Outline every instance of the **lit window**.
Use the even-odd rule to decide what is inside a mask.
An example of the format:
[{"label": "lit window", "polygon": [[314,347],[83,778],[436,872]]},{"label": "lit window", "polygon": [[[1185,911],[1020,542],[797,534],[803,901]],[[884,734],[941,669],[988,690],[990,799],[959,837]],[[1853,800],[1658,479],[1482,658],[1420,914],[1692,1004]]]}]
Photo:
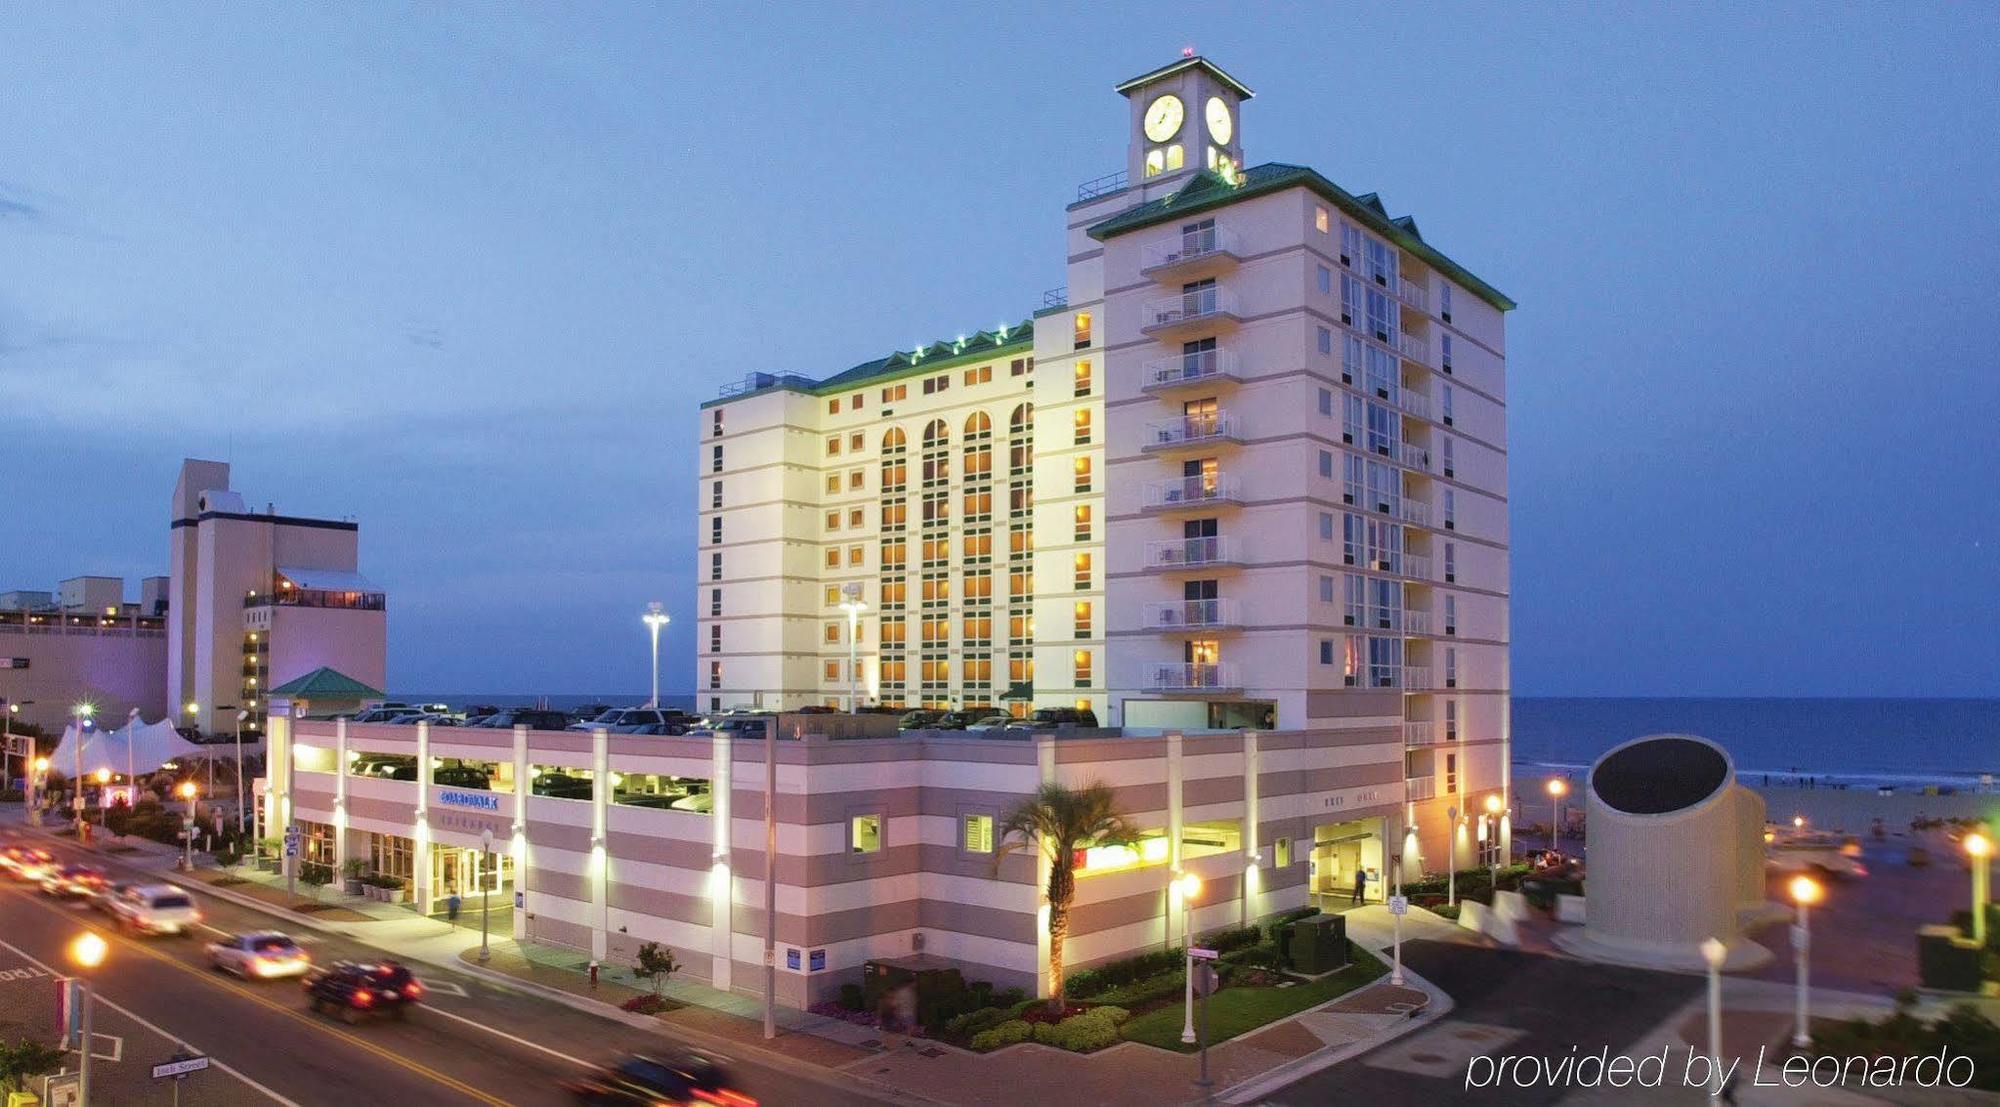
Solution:
[{"label": "lit window", "polygon": [[1156,148],[1147,152],[1145,163],[1145,175],[1150,177],[1164,172],[1165,166],[1165,154],[1163,150]]},{"label": "lit window", "polygon": [[1089,397],[1092,393],[1092,367],[1089,360],[1079,360],[1076,364],[1074,371],[1074,396],[1078,398]]},{"label": "lit window", "polygon": [[847,561],[848,567],[857,567],[862,565],[864,557],[862,546],[856,545],[848,547]]},{"label": "lit window", "polygon": [[1087,687],[1091,684],[1093,676],[1093,652],[1088,650],[1077,650],[1074,654],[1075,687]]},{"label": "lit window", "polygon": [[[1279,837],[1274,844],[1274,867],[1283,868],[1292,866],[1292,840],[1288,837]],[[1321,229],[1325,230],[1324,223],[1325,214],[1323,208],[1320,213],[1321,221]]]},{"label": "lit window", "polygon": [[1092,540],[1092,514],[1091,505],[1081,504],[1074,507],[1074,540],[1080,542]]},{"label": "lit window", "polygon": [[864,447],[864,435],[860,432],[855,432],[850,434],[848,442],[848,450],[852,453],[858,453],[863,451]]},{"label": "lit window", "polygon": [[1074,558],[1074,583],[1077,590],[1089,590],[1091,586],[1092,572],[1092,555],[1087,552],[1078,552]]},{"label": "lit window", "polygon": [[838,643],[840,640],[840,633],[839,624],[830,622],[823,625],[823,640],[828,643]]},{"label": "lit window", "polygon": [[1078,408],[1074,414],[1074,445],[1089,445],[1092,437],[1092,418],[1091,411],[1087,408]]},{"label": "lit window", "polygon": [[1086,456],[1079,456],[1074,461],[1074,492],[1079,493],[1087,493],[1092,491],[1092,463],[1090,458]]},{"label": "lit window", "polygon": [[851,838],[850,849],[852,853],[867,854],[880,852],[882,847],[883,816],[879,814],[854,816],[851,820]]},{"label": "lit window", "polygon": [[854,470],[849,473],[849,490],[858,490],[862,488],[864,484],[864,470]]},{"label": "lit window", "polygon": [[1087,348],[1092,342],[1093,320],[1091,312],[1078,312],[1074,319],[1074,348],[1079,349]]},{"label": "lit window", "polygon": [[827,512],[825,519],[825,528],[830,531],[837,530],[840,528],[840,514],[837,510]]},{"label": "lit window", "polygon": [[963,818],[964,836],[964,849],[969,852],[982,853],[991,853],[994,848],[994,833],[995,821],[992,815],[983,815],[969,814]]},{"label": "lit window", "polygon": [[1165,155],[1166,170],[1170,171],[1177,170],[1183,167],[1185,160],[1184,149],[1179,143],[1167,147]]},{"label": "lit window", "polygon": [[826,482],[827,486],[826,491],[829,493],[838,493],[840,489],[838,474],[828,474]]},{"label": "lit window", "polygon": [[840,600],[841,595],[839,586],[835,585],[827,585],[824,590],[824,602],[829,606],[837,604]]},{"label": "lit window", "polygon": [[1088,601],[1079,601],[1074,604],[1075,627],[1075,636],[1079,638],[1090,637],[1093,632],[1093,605]]},{"label": "lit window", "polygon": [[1322,206],[1316,206],[1314,210],[1314,221],[1315,229],[1321,233],[1327,233],[1330,228],[1329,210]]},{"label": "lit window", "polygon": [[838,547],[829,547],[826,552],[826,567],[831,568],[838,568],[840,563],[840,552]]},{"label": "lit window", "polygon": [[838,415],[841,410],[841,399],[837,397],[828,400],[828,415]]},{"label": "lit window", "polygon": [[841,442],[839,436],[833,436],[826,439],[826,452],[828,456],[838,456],[841,450]]},{"label": "lit window", "polygon": [[836,660],[831,660],[824,663],[823,670],[823,676],[826,681],[837,681],[840,677],[840,663]]},{"label": "lit window", "polygon": [[851,409],[858,411],[864,406],[864,393],[858,392],[852,395],[849,402]]},{"label": "lit window", "polygon": [[857,528],[863,526],[863,509],[859,508],[853,508],[848,511],[847,525],[851,528]]}]

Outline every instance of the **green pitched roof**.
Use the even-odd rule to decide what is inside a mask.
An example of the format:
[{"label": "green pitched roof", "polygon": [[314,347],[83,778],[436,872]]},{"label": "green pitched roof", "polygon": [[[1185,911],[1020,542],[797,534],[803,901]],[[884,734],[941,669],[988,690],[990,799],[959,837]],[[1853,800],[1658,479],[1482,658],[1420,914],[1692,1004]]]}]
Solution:
[{"label": "green pitched roof", "polygon": [[1196,55],[1182,58],[1169,64],[1127,80],[1116,86],[1115,91],[1121,93],[1186,69],[1201,68],[1234,90],[1244,100],[1252,99],[1254,92],[1205,57]]},{"label": "green pitched roof", "polygon": [[328,667],[323,666],[271,690],[268,694],[298,697],[361,698],[382,697],[384,693]]},{"label": "green pitched roof", "polygon": [[1508,312],[1517,306],[1513,300],[1423,241],[1411,217],[1391,218],[1375,192],[1357,196],[1346,191],[1311,168],[1269,162],[1243,171],[1235,184],[1207,169],[1194,174],[1187,184],[1171,194],[1128,209],[1088,228],[1088,233],[1099,241],[1138,229],[1180,219],[1232,203],[1294,187],[1306,187],[1386,239],[1411,252],[1499,310]]},{"label": "green pitched roof", "polygon": [[726,389],[724,396],[703,402],[705,408],[776,388],[818,395],[830,395],[868,383],[882,382],[927,373],[1033,349],[1033,318],[1021,322],[952,339],[943,339],[867,361],[819,380],[796,374],[776,373],[753,375],[759,382],[756,387]]}]

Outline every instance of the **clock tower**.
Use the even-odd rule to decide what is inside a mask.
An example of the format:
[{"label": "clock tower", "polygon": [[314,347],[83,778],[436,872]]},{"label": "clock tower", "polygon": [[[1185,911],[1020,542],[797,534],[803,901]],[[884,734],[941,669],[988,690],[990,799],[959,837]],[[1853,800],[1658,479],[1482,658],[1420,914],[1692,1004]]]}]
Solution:
[{"label": "clock tower", "polygon": [[1171,64],[1126,81],[1116,89],[1128,99],[1131,109],[1131,139],[1128,156],[1128,181],[1148,199],[1165,191],[1159,185],[1181,186],[1190,171],[1221,168],[1226,162],[1231,173],[1243,166],[1239,109],[1254,93],[1204,57],[1189,55]]}]

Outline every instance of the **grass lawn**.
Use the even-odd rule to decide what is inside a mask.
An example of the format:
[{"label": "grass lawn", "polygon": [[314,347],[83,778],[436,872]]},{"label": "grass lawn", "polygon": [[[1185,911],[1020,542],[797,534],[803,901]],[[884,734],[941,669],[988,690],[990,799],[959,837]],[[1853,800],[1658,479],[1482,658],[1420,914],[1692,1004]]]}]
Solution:
[{"label": "grass lawn", "polygon": [[[1354,946],[1354,964],[1321,980],[1288,987],[1225,987],[1208,998],[1209,1040],[1212,1045],[1329,1001],[1387,974],[1388,967],[1368,950]],[[1176,1003],[1130,1019],[1121,1029],[1123,1038],[1179,1052],[1193,1052],[1198,1046],[1182,1044],[1180,1037],[1184,1019],[1183,1006]]]}]

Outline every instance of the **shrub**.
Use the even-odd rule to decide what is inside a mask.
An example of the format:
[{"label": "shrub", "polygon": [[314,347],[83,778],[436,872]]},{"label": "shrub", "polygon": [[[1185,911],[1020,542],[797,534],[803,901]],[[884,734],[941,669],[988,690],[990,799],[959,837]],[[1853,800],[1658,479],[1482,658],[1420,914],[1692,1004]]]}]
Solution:
[{"label": "shrub", "polygon": [[990,1029],[1011,1018],[1013,1012],[1007,1007],[986,1007],[952,1017],[945,1024],[945,1029],[948,1034],[961,1038],[974,1035]]},{"label": "shrub", "polygon": [[1099,1012],[1114,1012],[1121,1016],[1125,1013],[1122,1008],[1100,1007],[1068,1018],[1057,1024],[1040,1023],[1034,1026],[1033,1033],[1035,1041],[1073,1052],[1088,1052],[1107,1047],[1118,1040],[1118,1019]]},{"label": "shrub", "polygon": [[621,1008],[629,1012],[644,1014],[657,1014],[664,1008],[664,1001],[661,996],[651,993],[645,993],[632,997],[621,1004]]},{"label": "shrub", "polygon": [[1222,954],[1255,945],[1263,939],[1262,930],[1256,925],[1246,927],[1227,929],[1202,936],[1198,944]]},{"label": "shrub", "polygon": [[1124,1022],[1131,1014],[1128,1010],[1119,1006],[1106,1004],[1091,1008],[1085,1014],[1075,1017],[1082,1018],[1087,1017],[1107,1020],[1114,1025]]},{"label": "shrub", "polygon": [[1429,908],[1440,917],[1449,920],[1457,920],[1462,912],[1459,904],[1441,904]]},{"label": "shrub", "polygon": [[838,992],[838,1002],[840,1006],[850,1011],[862,1011],[865,1005],[863,988],[860,984],[848,983],[840,985]]},{"label": "shrub", "polygon": [[1028,1040],[1035,1033],[1028,1022],[1016,1019],[1004,1022],[997,1026],[973,1035],[969,1047],[976,1051],[985,1052]]},{"label": "shrub", "polygon": [[1153,951],[1123,960],[1110,962],[1072,974],[1065,981],[1065,995],[1075,998],[1085,998],[1131,982],[1152,976],[1180,965],[1184,959],[1184,952],[1178,948]]},{"label": "shrub", "polygon": [[1266,931],[1268,937],[1274,941],[1278,930],[1288,924],[1320,913],[1320,909],[1315,906],[1307,906],[1290,910],[1279,914],[1270,919]]}]

